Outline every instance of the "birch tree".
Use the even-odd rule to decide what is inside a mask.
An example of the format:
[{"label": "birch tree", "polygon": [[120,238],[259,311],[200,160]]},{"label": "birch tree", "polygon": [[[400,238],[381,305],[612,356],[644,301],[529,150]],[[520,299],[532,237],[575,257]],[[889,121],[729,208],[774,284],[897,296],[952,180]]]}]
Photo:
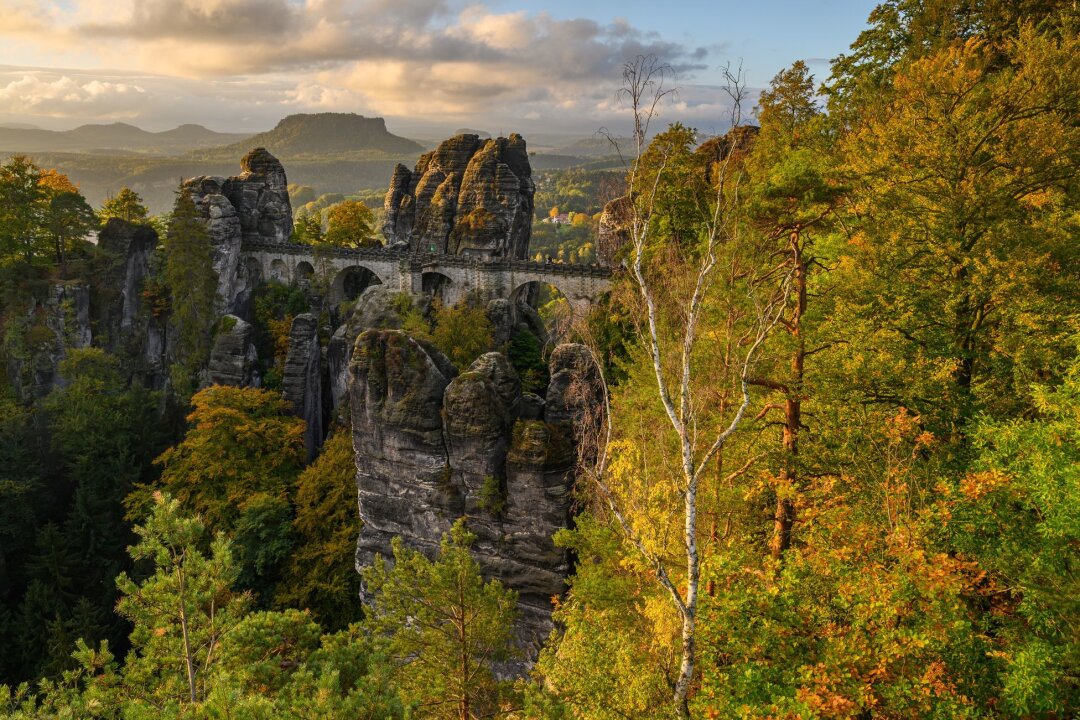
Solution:
[{"label": "birch tree", "polygon": [[[739,218],[744,133],[739,132],[742,71],[728,71],[732,132],[709,145],[715,153],[696,151],[702,173],[685,173],[678,160],[680,143],[657,139],[648,144],[649,129],[663,103],[674,95],[671,70],[650,56],[642,56],[624,65],[622,97],[633,114],[634,132],[628,158],[628,274],[639,311],[638,340],[652,372],[651,394],[660,406],[666,426],[655,429],[658,442],[672,442],[678,459],[664,472],[679,505],[670,520],[679,526],[676,557],[660,548],[632,496],[611,471],[610,449],[613,410],[605,392],[604,415],[594,453],[582,453],[597,460],[583,471],[624,536],[651,568],[656,580],[670,598],[681,625],[678,669],[671,688],[673,710],[678,717],[690,717],[688,700],[696,669],[697,616],[701,574],[699,498],[703,481],[713,477],[723,451],[747,419],[753,401],[750,379],[765,341],[783,317],[792,270],[787,263],[764,268]],[[659,219],[666,197],[689,203],[695,216],[693,241],[674,249]],[[735,468],[736,475],[747,471],[752,459]],[[708,317],[709,332],[702,333],[704,318]],[[718,301],[721,289],[728,300]]]}]

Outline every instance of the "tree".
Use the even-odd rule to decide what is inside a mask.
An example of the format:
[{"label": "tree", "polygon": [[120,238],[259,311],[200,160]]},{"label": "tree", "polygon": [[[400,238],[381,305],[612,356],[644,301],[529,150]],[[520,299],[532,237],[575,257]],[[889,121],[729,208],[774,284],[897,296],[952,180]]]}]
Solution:
[{"label": "tree", "polygon": [[74,241],[83,238],[98,225],[98,220],[90,206],[79,192],[63,191],[54,195],[49,202],[46,218],[47,233],[51,237],[57,263],[61,265],[66,263],[68,249]]},{"label": "tree", "polygon": [[259,496],[266,496],[291,501],[295,491],[295,483],[306,454],[303,440],[304,422],[291,414],[289,404],[277,393],[262,389],[210,386],[191,397],[192,411],[187,418],[191,428],[180,443],[164,452],[156,461],[162,468],[161,484],[189,511],[198,513],[211,531],[232,531],[246,506]]},{"label": "tree", "polygon": [[1003,664],[1002,697],[1008,713],[1014,716],[1063,716],[1080,706],[1080,689],[1074,680],[1080,668],[1080,636],[1073,630],[1080,626],[1080,578],[1074,569],[1080,565],[1080,519],[1074,511],[1080,498],[1080,358],[1074,356],[1059,386],[1037,385],[1031,389],[1036,415],[1012,420],[982,418],[971,435],[978,456],[959,486],[950,507],[953,519],[947,530],[953,543],[966,556],[975,557],[988,575],[981,592],[996,605],[988,623]]},{"label": "tree", "polygon": [[165,245],[165,261],[163,279],[170,292],[171,324],[178,336],[177,349],[177,363],[173,372],[175,385],[183,392],[187,392],[191,385],[193,376],[209,356],[211,329],[216,319],[216,292],[218,279],[212,265],[212,249],[206,227],[198,215],[189,191],[181,188],[170,220]]},{"label": "tree", "polygon": [[404,548],[399,537],[393,540],[394,562],[392,569],[381,556],[364,574],[365,587],[375,598],[365,623],[371,633],[383,642],[389,657],[401,667],[396,679],[404,700],[416,706],[422,717],[466,720],[494,716],[504,690],[494,676],[492,666],[513,656],[512,626],[516,615],[516,593],[503,588],[498,580],[483,581],[478,565],[469,552],[475,536],[467,530],[464,520],[459,520],[442,540],[437,560],[431,561],[418,552]]},{"label": "tree", "polygon": [[153,574],[138,583],[123,572],[116,580],[121,596],[116,610],[135,625],[131,638],[133,649],[124,668],[125,682],[147,708],[199,703],[206,698],[209,680],[219,659],[222,639],[243,614],[246,598],[233,594],[231,587],[237,576],[230,544],[221,533],[211,542],[209,554],[203,550],[206,529],[200,521],[183,515],[178,500],[160,494],[155,496],[151,513],[144,523],[134,527],[140,541],[130,549],[133,561],[148,560],[153,563]]},{"label": "tree", "polygon": [[374,235],[374,214],[362,201],[346,200],[331,206],[327,214],[327,230],[323,240],[327,244],[340,247],[376,247],[381,245]]},{"label": "tree", "polygon": [[473,305],[466,299],[451,307],[440,305],[436,311],[431,340],[459,369],[465,369],[479,356],[492,349],[493,327],[483,308]]},{"label": "tree", "polygon": [[320,244],[324,241],[321,215],[321,211],[306,212],[302,211],[297,213],[295,220],[292,241],[303,244],[314,245]]},{"label": "tree", "polygon": [[5,257],[20,255],[27,262],[31,261],[40,250],[40,244],[42,240],[45,211],[44,202],[47,196],[47,189],[41,185],[41,170],[24,155],[15,155],[0,167],[0,248]]},{"label": "tree", "polygon": [[[126,546],[130,540],[130,528],[124,517],[124,500],[147,467],[162,439],[155,429],[157,397],[140,386],[127,387],[116,358],[97,348],[70,349],[58,369],[68,384],[55,388],[42,403],[47,418],[54,460],[59,463],[73,491],[63,524],[65,549],[79,582],[80,595],[104,616],[105,634],[83,636],[87,641],[110,640],[115,648],[126,632],[110,612],[115,601],[115,577],[127,564]],[[57,649],[66,661],[74,645]]]},{"label": "tree", "polygon": [[99,216],[103,222],[110,218],[117,218],[132,223],[149,223],[149,212],[142,199],[136,192],[125,186],[114,196],[110,195],[102,206]]},{"label": "tree", "polygon": [[795,503],[800,484],[799,436],[805,428],[802,403],[809,397],[805,378],[807,357],[829,346],[808,347],[807,311],[812,288],[824,264],[815,256],[814,233],[828,232],[832,215],[844,192],[831,165],[824,119],[814,99],[813,79],[804,63],[799,61],[776,75],[768,88],[760,94],[758,112],[760,131],[754,140],[747,163],[748,187],[746,194],[749,220],[757,230],[764,233],[774,255],[782,257],[792,282],[789,306],[780,321],[790,341],[788,369],[775,368],[767,376],[760,373],[749,379],[752,384],[782,395],[782,403],[768,404],[762,412],[783,412],[783,455],[777,479],[773,535],[770,546],[772,557],[779,560],[791,543]]},{"label": "tree", "polygon": [[338,428],[325,443],[318,458],[302,472],[297,482],[295,519],[292,526],[297,538],[295,551],[290,556],[282,584],[278,587],[276,602],[283,606],[310,608],[315,619],[330,630],[341,629],[361,618],[359,575],[355,571],[353,558],[360,522],[356,507],[356,462],[350,429],[346,426]]},{"label": "tree", "polygon": [[[647,396],[637,401],[661,412],[650,417],[655,444],[662,448],[658,475],[637,480],[614,472],[618,467],[635,466],[639,452],[628,445],[612,445],[615,406],[608,407],[596,466],[585,469],[603,508],[614,520],[624,537],[651,569],[678,617],[678,666],[671,689],[672,710],[680,717],[690,717],[689,696],[697,667],[697,621],[701,573],[699,509],[699,488],[746,417],[751,403],[750,378],[759,354],[787,304],[788,272],[763,272],[760,252],[739,233],[737,200],[742,183],[742,150],[737,132],[717,144],[717,160],[705,164],[686,149],[694,134],[678,125],[646,145],[649,128],[659,106],[673,90],[666,86],[669,70],[654,58],[641,56],[625,64],[622,96],[634,114],[634,144],[628,174],[631,297],[635,299],[639,327],[639,350]],[[661,522],[641,505],[659,502],[677,513]],[[729,74],[736,109],[732,124],[737,127],[741,77]],[[664,528],[668,521],[679,528],[677,543]],[[700,341],[706,327],[711,342]]]},{"label": "tree", "polygon": [[[846,171],[855,177],[853,201],[859,220],[841,263],[849,287],[836,314],[860,338],[842,364],[850,369],[849,380],[874,401],[901,404],[919,414],[935,434],[950,440],[961,454],[967,426],[980,410],[1005,409],[1025,396],[1016,389],[1060,364],[1070,317],[1078,311],[1076,277],[1056,270],[1075,264],[1075,216],[1068,208],[1077,191],[1078,129],[1070,120],[1080,97],[1080,47],[1075,32],[1059,38],[1027,28],[1001,53],[979,37],[947,47],[898,69],[892,92],[865,110],[864,121],[841,141]],[[1022,334],[1035,327],[1037,336]]]}]

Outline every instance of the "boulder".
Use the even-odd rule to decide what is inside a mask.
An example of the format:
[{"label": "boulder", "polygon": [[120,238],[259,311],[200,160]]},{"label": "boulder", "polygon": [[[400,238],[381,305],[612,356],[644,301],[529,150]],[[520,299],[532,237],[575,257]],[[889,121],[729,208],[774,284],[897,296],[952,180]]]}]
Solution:
[{"label": "boulder", "polygon": [[549,372],[550,378],[545,401],[544,419],[550,423],[577,424],[583,415],[595,409],[602,400],[603,387],[600,375],[590,352],[585,346],[573,342],[556,346],[549,359]]},{"label": "boulder", "polygon": [[150,261],[158,242],[157,233],[149,225],[135,224],[116,218],[110,218],[98,236],[98,247],[114,258],[114,264],[119,271],[115,276],[110,274],[110,285],[114,279],[121,289],[118,307],[106,323],[115,334],[128,330],[135,324],[142,305],[141,291],[145,279],[150,275]]}]

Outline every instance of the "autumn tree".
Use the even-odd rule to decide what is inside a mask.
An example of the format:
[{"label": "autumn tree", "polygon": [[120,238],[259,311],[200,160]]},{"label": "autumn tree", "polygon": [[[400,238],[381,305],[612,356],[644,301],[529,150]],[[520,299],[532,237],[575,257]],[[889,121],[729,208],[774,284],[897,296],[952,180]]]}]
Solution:
[{"label": "autumn tree", "polygon": [[114,196],[109,195],[98,214],[103,222],[110,218],[117,218],[132,223],[149,223],[149,211],[138,194],[128,187],[124,187]]},{"label": "autumn tree", "polygon": [[290,556],[284,580],[277,590],[276,603],[285,606],[309,608],[317,620],[329,629],[340,629],[362,618],[359,599],[360,579],[355,570],[353,558],[360,522],[356,507],[356,468],[351,433],[348,427],[340,427],[326,441],[318,458],[301,473],[297,481],[293,527],[296,537],[296,548]]},{"label": "autumn tree", "polygon": [[776,499],[770,552],[778,560],[790,545],[796,498],[800,483],[799,437],[805,426],[802,407],[809,391],[805,383],[807,357],[828,347],[827,343],[810,346],[813,328],[806,327],[809,298],[821,290],[813,285],[825,265],[816,254],[814,235],[829,232],[833,212],[843,193],[832,163],[824,118],[814,98],[813,79],[804,63],[799,61],[777,74],[759,98],[758,115],[760,129],[753,141],[747,163],[746,211],[753,230],[764,234],[766,245],[791,277],[790,301],[781,318],[781,333],[787,336],[788,367],[762,368],[749,381],[779,397],[777,402],[765,405],[762,418],[782,413],[782,456],[775,486]]},{"label": "autumn tree", "polygon": [[[674,667],[668,667],[670,713],[689,718],[691,689],[698,671],[698,612],[701,584],[703,529],[699,521],[701,483],[714,477],[714,468],[748,415],[752,399],[750,378],[765,341],[779,321],[787,298],[788,272],[764,273],[759,251],[740,231],[737,201],[743,177],[742,154],[732,139],[713,163],[692,151],[693,133],[677,125],[648,143],[649,126],[668,94],[668,69],[649,56],[625,64],[623,97],[633,113],[635,128],[628,172],[629,283],[624,296],[638,319],[634,378],[626,383],[626,399],[615,398],[604,414],[608,419],[596,466],[584,468],[600,507],[613,521],[638,562],[645,564],[676,619],[657,640],[658,663],[674,656]],[[644,422],[651,429],[644,449],[631,441]],[[733,73],[731,91],[737,109],[742,78]],[[643,466],[643,452],[651,458]]]},{"label": "autumn tree", "polygon": [[381,556],[364,574],[365,588],[375,598],[365,623],[372,634],[381,640],[390,658],[401,668],[395,677],[404,700],[417,708],[418,717],[469,720],[496,715],[505,689],[494,677],[493,664],[510,659],[514,653],[512,629],[516,614],[516,594],[494,579],[485,583],[469,549],[476,538],[460,519],[442,540],[437,560],[429,560],[417,551],[406,549],[399,538],[393,540],[394,559],[392,568]]},{"label": "autumn tree", "polygon": [[305,456],[303,441],[303,421],[291,415],[289,405],[278,393],[256,388],[237,388],[226,386],[210,386],[191,398],[192,410],[187,419],[191,427],[182,441],[162,454],[157,461],[162,467],[161,481],[166,489],[191,512],[198,512],[212,532],[233,530],[247,502],[262,494],[290,501],[295,491],[295,483]]},{"label": "autumn tree", "polygon": [[375,237],[373,212],[362,202],[357,200],[346,200],[332,206],[327,213],[327,230],[321,242],[340,247],[376,247],[381,244]]},{"label": "autumn tree", "polygon": [[460,369],[467,368],[476,358],[492,349],[492,341],[493,328],[491,322],[483,308],[472,303],[465,299],[453,306],[439,305],[436,310],[433,330],[431,334],[431,341]]},{"label": "autumn tree", "polygon": [[839,312],[860,351],[846,360],[852,382],[874,401],[902,404],[920,413],[935,433],[959,442],[978,411],[1007,408],[1020,398],[1015,383],[1030,382],[1058,363],[1079,293],[1073,275],[1057,271],[1074,264],[1075,219],[1067,208],[1076,194],[1078,131],[1070,119],[1080,97],[1077,34],[1058,37],[1026,27],[1002,48],[977,37],[954,44],[897,69],[892,91],[866,108],[863,120],[841,143],[847,171],[856,177],[853,209],[861,216],[841,266],[850,284]]}]

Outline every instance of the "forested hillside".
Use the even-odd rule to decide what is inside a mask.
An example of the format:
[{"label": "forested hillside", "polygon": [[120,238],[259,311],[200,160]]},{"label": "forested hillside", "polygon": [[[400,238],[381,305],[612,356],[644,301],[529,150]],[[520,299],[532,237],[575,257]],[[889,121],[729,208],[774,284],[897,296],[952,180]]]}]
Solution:
[{"label": "forested hillside", "polygon": [[[471,291],[455,306],[443,302],[446,278],[427,275],[411,295],[353,267],[334,276],[324,266],[342,248],[382,245],[369,207],[286,171],[265,149],[247,154],[241,176],[182,185],[168,214],[154,217],[130,189],[94,209],[66,175],[17,155],[0,168],[0,716],[14,718],[852,718],[1074,718],[1080,711],[1080,18],[1073,0],[888,0],[823,78],[796,61],[752,99],[735,70],[727,75],[735,105],[726,134],[709,138],[680,123],[659,126],[675,77],[661,59],[643,55],[626,61],[621,98],[634,116],[633,136],[615,140],[627,164],[616,172],[574,169],[534,176],[505,140],[474,139],[466,194],[477,203],[452,232],[497,232],[492,206],[509,194],[534,216],[529,258],[605,263],[614,270],[605,298],[577,316],[559,295],[532,286],[508,299]],[[309,274],[269,275],[240,264],[235,299],[218,297],[222,219],[273,204],[274,222],[242,226],[261,240],[277,232],[312,247]],[[451,160],[433,151],[408,191],[433,206],[444,202]],[[537,644],[523,639],[522,627],[551,629]],[[321,416],[302,402],[313,393],[326,400]],[[418,545],[410,532],[447,527]],[[527,533],[558,526],[552,542]]]}]

